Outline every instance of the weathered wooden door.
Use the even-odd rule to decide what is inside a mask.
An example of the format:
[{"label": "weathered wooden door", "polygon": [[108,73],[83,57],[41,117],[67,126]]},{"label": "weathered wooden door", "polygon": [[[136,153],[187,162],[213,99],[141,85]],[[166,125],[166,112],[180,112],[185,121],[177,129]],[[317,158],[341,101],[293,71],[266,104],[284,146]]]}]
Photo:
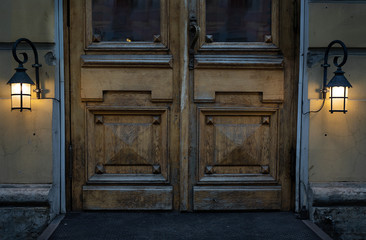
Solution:
[{"label": "weathered wooden door", "polygon": [[290,209],[292,201],[291,169],[295,146],[297,87],[297,37],[296,1],[289,0],[165,0],[84,0],[66,2],[65,23],[67,76],[66,92],[68,121],[67,143],[69,147],[68,156],[68,190],[69,209],[106,210],[205,210]]}]

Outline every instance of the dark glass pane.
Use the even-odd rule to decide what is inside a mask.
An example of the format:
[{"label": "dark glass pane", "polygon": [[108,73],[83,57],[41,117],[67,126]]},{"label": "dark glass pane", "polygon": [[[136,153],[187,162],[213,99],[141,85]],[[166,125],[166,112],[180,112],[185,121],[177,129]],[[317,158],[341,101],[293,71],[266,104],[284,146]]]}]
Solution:
[{"label": "dark glass pane", "polygon": [[206,35],[213,35],[213,42],[264,42],[264,35],[271,35],[271,0],[206,0]]},{"label": "dark glass pane", "polygon": [[152,42],[154,35],[160,35],[160,0],[92,0],[92,19],[93,33],[100,35],[102,41],[120,41],[124,42],[137,41],[145,41]]}]

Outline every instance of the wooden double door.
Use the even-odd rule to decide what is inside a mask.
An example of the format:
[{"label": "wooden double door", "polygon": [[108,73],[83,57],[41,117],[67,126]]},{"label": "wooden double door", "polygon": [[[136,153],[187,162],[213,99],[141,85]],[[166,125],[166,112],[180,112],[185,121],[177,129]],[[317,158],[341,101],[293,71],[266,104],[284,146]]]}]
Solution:
[{"label": "wooden double door", "polygon": [[293,198],[291,171],[294,161],[296,129],[298,36],[297,32],[296,1],[288,0],[239,0],[84,0],[80,1],[65,1],[66,82],[67,116],[67,182],[68,208],[74,210],[234,210],[271,209],[288,210],[292,208]]}]

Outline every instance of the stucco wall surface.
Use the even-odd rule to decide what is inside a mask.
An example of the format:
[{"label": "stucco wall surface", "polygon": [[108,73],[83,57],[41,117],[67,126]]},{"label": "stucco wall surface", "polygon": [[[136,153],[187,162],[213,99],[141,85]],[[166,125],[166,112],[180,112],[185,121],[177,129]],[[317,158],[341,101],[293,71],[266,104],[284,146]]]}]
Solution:
[{"label": "stucco wall surface", "polygon": [[364,24],[366,21],[366,5],[364,1],[329,1],[329,3],[321,3],[324,1],[313,1],[309,5],[309,47],[326,47],[332,40],[339,39],[354,47],[366,47]]},{"label": "stucco wall surface", "polygon": [[[310,119],[309,144],[309,180],[312,182],[351,181],[366,181],[366,176],[365,172],[366,166],[366,128],[365,124],[366,114],[366,101],[350,100],[347,114],[339,113],[329,114],[330,104],[328,99],[322,111],[315,114],[311,114]],[[322,100],[312,100],[310,108],[317,109],[321,104]]]},{"label": "stucco wall surface", "polygon": [[3,114],[0,124],[0,130],[1,134],[0,141],[0,183],[52,183],[52,100],[43,100],[32,99],[32,111],[10,111],[10,107],[11,103],[10,99],[0,99],[0,110]]},{"label": "stucco wall surface", "polygon": [[[353,240],[366,238],[365,218],[366,210],[365,204],[366,182],[366,76],[366,30],[364,24],[366,20],[366,1],[319,1],[311,0],[309,6],[309,43],[307,68],[308,96],[310,103],[310,110],[318,110],[323,101],[319,91],[322,87],[323,75],[322,65],[325,49],[332,40],[342,40],[348,48],[348,61],[342,69],[346,72],[345,76],[353,86],[349,91],[346,114],[329,112],[330,107],[329,92],[323,109],[317,113],[310,113],[309,118],[308,173],[310,183],[307,187],[309,215],[311,219],[334,239]],[[333,64],[333,56],[343,56],[341,49],[335,50],[340,45],[333,45],[328,61],[332,66],[328,71],[328,82],[333,76],[336,69]]]},{"label": "stucco wall surface", "polygon": [[[361,1],[349,3],[345,1],[326,3],[318,3],[314,0],[309,6],[309,54],[313,57],[308,59],[308,96],[310,103],[310,110],[318,110],[322,102],[321,95],[319,91],[322,87],[323,73],[322,63],[325,49],[332,40],[341,40],[345,43],[349,50],[348,60],[343,69],[345,76],[353,86],[349,91],[348,113],[329,113],[330,106],[329,93],[323,109],[317,113],[310,113],[309,120],[309,182],[355,181],[366,181],[366,175],[364,171],[366,167],[366,127],[365,123],[366,115],[366,43],[365,39],[366,33],[364,25],[366,18],[366,1]],[[333,57],[343,55],[335,52],[331,52],[328,61],[332,66],[328,71],[328,82],[333,76],[336,69],[333,65]],[[335,44],[334,48],[341,47]]]},{"label": "stucco wall surface", "polygon": [[[0,183],[52,183],[53,141],[54,128],[52,120],[54,115],[54,110],[55,84],[55,69],[53,55],[55,44],[54,0],[1,0],[0,5],[0,100],[0,110],[1,114],[0,127]],[[11,54],[12,43],[22,37],[28,38],[36,45],[41,66],[40,71],[40,88],[45,89],[40,100],[36,99],[35,93],[33,93],[31,103],[32,111],[11,111],[10,86],[6,84],[15,72],[14,68],[18,65]],[[35,72],[32,66],[34,59],[33,52],[28,45],[23,44],[18,47],[18,53],[23,52],[28,54],[29,60],[24,66],[29,76],[35,81]]]},{"label": "stucco wall surface", "polygon": [[23,37],[28,38],[35,42],[54,42],[54,0],[0,0],[0,42],[12,42],[19,38]]}]

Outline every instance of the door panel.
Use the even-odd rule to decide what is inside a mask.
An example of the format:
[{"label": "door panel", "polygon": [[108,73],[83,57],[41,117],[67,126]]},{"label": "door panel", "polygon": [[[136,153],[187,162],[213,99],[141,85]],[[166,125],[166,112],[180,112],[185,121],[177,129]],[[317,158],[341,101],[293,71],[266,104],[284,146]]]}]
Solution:
[{"label": "door panel", "polygon": [[[177,37],[169,37],[169,33],[175,33],[179,29],[170,29],[170,24],[178,24],[178,20],[172,17],[179,14],[179,3],[170,3],[166,0],[122,1],[84,0],[82,1],[69,1],[70,17],[70,25],[68,29],[70,61],[68,65],[70,73],[68,96],[70,102],[69,143],[69,155],[72,172],[72,178],[69,183],[72,189],[69,194],[72,203],[70,207],[74,210],[128,210],[166,210],[177,209],[179,199],[177,183],[178,173],[178,146],[173,144],[179,135],[178,103],[175,98],[179,91],[179,65],[173,65],[173,56],[179,64],[179,47]],[[145,30],[147,21],[151,26]],[[169,15],[172,8],[174,15]]]},{"label": "door panel", "polygon": [[88,144],[88,181],[91,182],[160,182],[164,183],[168,181],[168,161],[167,157],[168,141],[168,133],[167,129],[168,121],[167,117],[168,113],[167,108],[133,108],[102,106],[92,106],[87,108],[87,126],[88,126],[86,139]]},{"label": "door panel", "polygon": [[194,71],[195,89],[194,97],[196,102],[215,102],[215,92],[261,92],[262,94],[263,102],[279,102],[283,101],[284,95],[284,74],[282,70],[268,70],[259,68],[255,70],[242,70],[230,69],[232,70],[225,69],[220,66],[216,66],[216,69],[206,69],[202,67]]},{"label": "door panel", "polygon": [[194,210],[250,210],[273,209],[281,209],[281,187],[279,186],[268,187],[262,186],[217,186],[213,187],[209,186],[194,186]]},{"label": "door panel", "polygon": [[[65,30],[68,37],[67,53],[68,81],[66,92],[68,103],[67,139],[69,164],[68,195],[71,210],[183,210],[247,210],[274,209],[289,210],[291,206],[291,150],[295,144],[296,116],[296,44],[297,32],[293,29],[296,10],[291,0],[282,1],[280,5],[278,0],[247,1],[225,0],[191,0],[183,1],[161,0],[143,0],[123,1],[85,0],[81,1],[69,1],[70,24]],[[217,17],[217,6],[226,13]],[[151,24],[152,28],[146,29],[146,23]],[[239,20],[233,24],[233,18]]]},{"label": "door panel", "polygon": [[[295,43],[280,37],[279,33],[291,24],[283,24],[283,10],[289,7],[289,1],[276,1],[196,0],[191,6],[191,25],[195,25],[195,17],[200,28],[200,34],[197,45],[190,51],[191,65],[191,75],[193,87],[193,98],[191,102],[191,124],[195,129],[196,133],[193,138],[197,140],[197,144],[192,143],[190,148],[198,148],[191,156],[191,179],[193,190],[192,204],[194,210],[236,210],[259,209],[290,209],[289,197],[291,180],[288,174],[290,166],[289,161],[289,145],[284,147],[284,139],[291,138],[291,133],[284,129],[288,118],[291,94],[285,90],[293,83],[289,73],[294,71],[287,66],[289,62],[293,63],[294,59],[290,60],[286,48],[293,49]],[[296,36],[295,31],[287,36]]]},{"label": "door panel", "polygon": [[152,101],[172,101],[173,97],[173,80],[172,59],[172,55],[131,55],[96,55],[82,55],[81,82],[81,97],[83,101],[103,101],[103,91],[142,91],[151,92]]},{"label": "door panel", "polygon": [[[280,209],[281,197],[281,187],[278,183],[278,129],[278,109],[272,108],[248,108],[226,107],[207,108],[199,107],[198,112],[200,118],[199,127],[199,146],[198,179],[197,184],[194,188],[194,210],[207,210],[211,209],[222,210],[229,209],[233,210],[256,209]],[[212,185],[210,186],[198,186],[200,185]]]},{"label": "door panel", "polygon": [[87,186],[83,186],[83,209],[90,210],[122,210],[120,209],[129,210],[170,210],[174,207],[172,206],[173,198],[172,200],[173,192],[172,186],[118,186]]},{"label": "door panel", "polygon": [[251,182],[260,181],[273,182],[277,179],[277,166],[276,162],[278,158],[277,129],[277,113],[276,109],[270,109],[210,108],[199,108],[200,121],[199,132],[199,182]]}]

